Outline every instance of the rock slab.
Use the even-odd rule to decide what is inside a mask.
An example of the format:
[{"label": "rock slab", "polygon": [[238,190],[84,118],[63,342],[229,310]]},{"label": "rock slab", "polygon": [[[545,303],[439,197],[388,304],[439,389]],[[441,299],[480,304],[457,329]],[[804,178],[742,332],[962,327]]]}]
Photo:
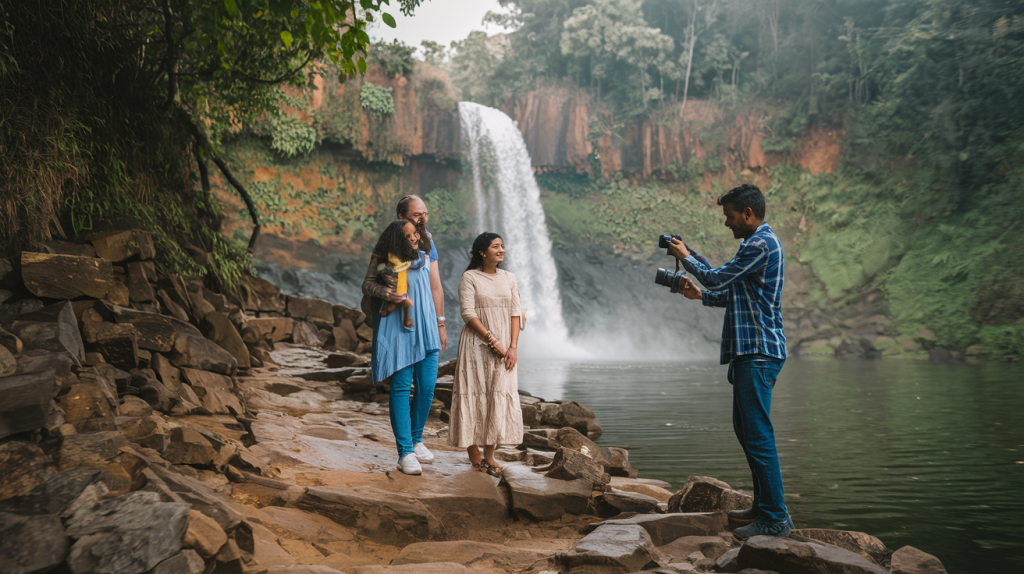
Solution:
[{"label": "rock slab", "polygon": [[939,559],[932,555],[910,546],[905,546],[894,552],[891,558],[891,570],[892,574],[946,574],[946,570]]},{"label": "rock slab", "polygon": [[623,572],[634,572],[643,568],[654,561],[655,550],[651,538],[641,526],[624,524],[618,525],[606,524],[599,527],[576,544],[572,553],[561,556],[562,562],[569,568],[584,566],[620,566]]},{"label": "rock slab", "polygon": [[758,568],[793,574],[818,574],[825,572],[832,574],[888,574],[888,570],[877,565],[862,556],[838,547],[822,543],[807,543],[789,539],[766,536],[754,536],[746,541],[740,549],[735,562],[741,568]]},{"label": "rock slab", "polygon": [[59,565],[67,555],[69,544],[59,517],[52,514],[33,516],[23,516],[0,511],[0,568],[6,574],[31,574],[47,572]]}]

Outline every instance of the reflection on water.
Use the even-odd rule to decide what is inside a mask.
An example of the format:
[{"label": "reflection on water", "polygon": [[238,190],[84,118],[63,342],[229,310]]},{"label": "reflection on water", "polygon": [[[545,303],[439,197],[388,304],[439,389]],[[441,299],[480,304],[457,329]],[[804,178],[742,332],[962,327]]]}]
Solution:
[{"label": "reflection on water", "polygon": [[[943,365],[903,361],[788,361],[782,372],[774,394],[772,414],[790,509],[798,526],[863,531],[876,535],[893,550],[908,544],[940,557],[950,573],[1024,571],[1024,400],[1024,390],[1017,369],[1011,364]],[[731,427],[731,388],[726,379],[726,368],[713,362],[629,364],[608,363],[582,364],[525,361],[520,368],[520,388],[539,396],[579,401],[596,412],[605,432],[600,444],[629,446],[631,459],[643,476],[668,480],[678,489],[690,475],[716,476],[737,488],[751,489],[750,476]]]}]

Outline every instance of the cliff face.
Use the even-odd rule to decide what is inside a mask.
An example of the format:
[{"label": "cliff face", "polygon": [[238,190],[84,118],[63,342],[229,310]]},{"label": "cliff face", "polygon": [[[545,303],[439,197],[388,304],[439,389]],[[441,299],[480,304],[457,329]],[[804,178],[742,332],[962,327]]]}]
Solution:
[{"label": "cliff face", "polygon": [[782,154],[766,154],[762,147],[762,139],[771,133],[764,124],[770,112],[761,105],[740,111],[731,119],[713,102],[690,100],[684,110],[660,110],[622,122],[584,92],[567,88],[543,88],[513,99],[505,106],[505,111],[516,121],[522,132],[534,166],[539,171],[573,171],[579,173],[593,173],[599,159],[601,175],[606,177],[623,170],[638,174],[644,179],[677,166],[687,166],[692,158],[703,164],[712,154],[732,171],[764,168],[790,161],[815,173],[835,171],[838,163],[842,132],[835,130],[813,130],[800,137],[796,152],[789,157]]}]

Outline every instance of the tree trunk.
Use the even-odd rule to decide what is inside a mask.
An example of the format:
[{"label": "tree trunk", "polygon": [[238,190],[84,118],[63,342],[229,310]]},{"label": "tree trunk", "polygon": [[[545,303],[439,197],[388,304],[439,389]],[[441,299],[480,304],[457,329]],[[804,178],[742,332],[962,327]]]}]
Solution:
[{"label": "tree trunk", "polygon": [[695,0],[694,5],[694,10],[691,17],[690,30],[690,43],[688,51],[688,58],[684,81],[683,98],[680,113],[680,117],[685,109],[688,93],[688,87],[692,65],[695,42],[696,38],[695,27],[695,23],[697,12],[697,4]]},{"label": "tree trunk", "polygon": [[214,157],[213,161],[221,171],[230,184],[234,187],[241,197],[246,205],[247,209],[254,224],[254,226],[247,249],[249,254],[253,253],[254,247],[261,230],[261,226],[255,205],[250,196],[244,187],[234,176],[224,161],[218,157]]}]

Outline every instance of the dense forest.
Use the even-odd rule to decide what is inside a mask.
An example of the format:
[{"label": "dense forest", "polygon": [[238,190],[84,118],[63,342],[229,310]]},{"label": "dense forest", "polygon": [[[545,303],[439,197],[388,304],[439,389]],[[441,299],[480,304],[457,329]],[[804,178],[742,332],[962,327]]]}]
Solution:
[{"label": "dense forest", "polygon": [[[813,233],[796,234],[794,249],[824,284],[817,304],[839,310],[867,291],[883,291],[895,327],[923,342],[998,358],[1024,355],[1024,241],[1018,226],[1023,213],[1024,149],[1024,3],[996,0],[644,0],[501,0],[506,12],[487,16],[515,31],[491,38],[478,31],[449,47],[427,42],[421,47],[426,60],[449,70],[466,99],[499,107],[518,95],[545,85],[572,86],[598,100],[615,125],[641,115],[654,124],[680,115],[696,98],[735,113],[754,104],[773,107],[763,121],[765,153],[792,154],[800,134],[817,126],[833,126],[845,132],[838,171],[815,175],[784,164],[768,169],[775,204],[815,227]],[[722,170],[712,159],[707,165],[679,165],[649,182],[540,177],[549,190],[582,196],[607,192],[586,215],[589,228],[616,227],[620,238],[631,224],[647,233],[698,217],[684,212],[704,196],[685,184],[694,172]],[[668,213],[638,216],[660,191]]]}]

